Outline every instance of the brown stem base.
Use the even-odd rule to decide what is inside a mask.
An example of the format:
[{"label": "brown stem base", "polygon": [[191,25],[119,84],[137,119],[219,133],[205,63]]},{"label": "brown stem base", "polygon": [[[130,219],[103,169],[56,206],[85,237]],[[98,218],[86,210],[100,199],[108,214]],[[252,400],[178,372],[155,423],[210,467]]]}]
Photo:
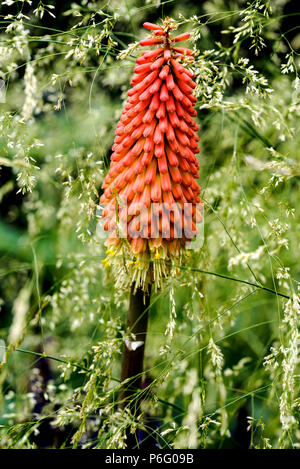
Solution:
[{"label": "brown stem base", "polygon": [[[121,388],[120,395],[120,403],[119,407],[123,409],[127,407],[136,418],[140,413],[140,399],[137,395],[137,391],[141,389],[142,381],[144,353],[147,329],[149,305],[150,305],[150,291],[147,295],[139,288],[134,295],[134,285],[131,286],[130,301],[127,321],[126,330],[134,334],[136,342],[142,342],[141,345],[133,343],[129,344],[124,344],[122,359],[121,377],[121,381],[130,380]],[[137,435],[130,433],[128,428],[127,437],[127,448],[132,449],[138,447]],[[137,345],[136,350],[132,349]]]}]

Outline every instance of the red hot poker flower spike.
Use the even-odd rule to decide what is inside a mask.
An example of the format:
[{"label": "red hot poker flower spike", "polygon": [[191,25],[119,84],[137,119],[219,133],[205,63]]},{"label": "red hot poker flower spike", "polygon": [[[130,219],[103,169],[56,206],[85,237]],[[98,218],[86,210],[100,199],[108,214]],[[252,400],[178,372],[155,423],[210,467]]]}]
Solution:
[{"label": "red hot poker flower spike", "polygon": [[[163,278],[169,275],[171,260],[180,261],[187,242],[191,241],[197,234],[196,221],[200,221],[202,204],[199,198],[200,188],[197,182],[199,165],[196,155],[199,151],[197,134],[198,126],[193,118],[196,114],[194,107],[196,99],[192,93],[197,84],[193,81],[194,73],[178,61],[193,61],[193,51],[176,45],[190,37],[188,32],[172,38],[169,33],[177,27],[172,19],[166,19],[162,26],[146,22],[143,26],[151,32],[151,36],[141,41],[140,46],[158,46],[153,50],[147,50],[137,59],[131,88],[127,93],[128,97],[118,124],[111,159],[110,169],[103,183],[104,192],[100,200],[105,207],[103,214],[105,218],[104,229],[109,231],[108,246],[108,257],[104,262],[113,264],[117,270],[118,280],[126,278],[125,285],[133,283],[146,289],[149,282],[154,283],[156,287],[160,287]],[[124,270],[124,253],[126,266]]]}]

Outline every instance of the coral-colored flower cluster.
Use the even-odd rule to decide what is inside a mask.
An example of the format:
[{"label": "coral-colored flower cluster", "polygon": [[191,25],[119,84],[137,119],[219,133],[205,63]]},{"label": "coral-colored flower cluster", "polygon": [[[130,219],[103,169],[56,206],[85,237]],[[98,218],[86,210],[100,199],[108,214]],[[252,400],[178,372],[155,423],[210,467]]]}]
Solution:
[{"label": "coral-colored flower cluster", "polygon": [[136,255],[164,250],[164,257],[177,255],[184,243],[196,235],[196,220],[200,189],[197,182],[199,165],[195,155],[199,152],[197,131],[199,127],[193,119],[197,114],[194,108],[196,99],[192,92],[196,86],[193,72],[179,62],[193,61],[193,51],[176,45],[181,41],[188,39],[190,33],[185,33],[173,38],[169,37],[171,28],[166,21],[164,27],[145,22],[144,27],[151,31],[150,37],[139,42],[141,46],[157,46],[152,50],[147,50],[136,60],[135,73],[131,81],[132,88],[127,92],[128,97],[116,130],[116,135],[112,149],[110,169],[103,183],[104,192],[99,202],[104,205],[105,229],[110,232],[107,244],[116,246],[121,242],[117,227],[119,221],[125,223],[125,236],[130,244],[131,252]]}]

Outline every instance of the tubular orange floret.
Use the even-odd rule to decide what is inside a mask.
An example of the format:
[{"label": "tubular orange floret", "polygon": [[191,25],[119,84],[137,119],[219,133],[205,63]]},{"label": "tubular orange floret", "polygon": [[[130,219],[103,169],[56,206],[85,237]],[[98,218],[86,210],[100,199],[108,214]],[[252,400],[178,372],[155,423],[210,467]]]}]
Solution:
[{"label": "tubular orange floret", "polygon": [[164,51],[164,48],[161,48],[157,49],[144,52],[144,55],[145,59],[154,59],[152,58],[156,57]]},{"label": "tubular orange floret", "polygon": [[161,30],[164,29],[159,25],[148,22],[145,22],[143,25],[143,27],[149,30],[154,30],[152,31]]},{"label": "tubular orange floret", "polygon": [[151,39],[147,39],[140,41],[140,45],[143,46],[149,46],[163,43],[163,39],[161,38],[149,38]]},{"label": "tubular orange floret", "polygon": [[[197,182],[199,164],[195,155],[199,152],[197,134],[198,126],[193,118],[196,114],[194,107],[196,99],[193,93],[196,86],[193,72],[184,65],[193,54],[193,50],[175,45],[189,38],[190,33],[184,33],[172,38],[169,33],[177,27],[174,21],[167,18],[162,26],[146,22],[143,26],[150,31],[151,35],[139,42],[141,46],[159,46],[152,50],[146,50],[137,59],[131,84],[121,118],[117,126],[110,168],[103,184],[104,193],[101,197],[101,203],[107,204],[103,213],[105,220],[104,229],[111,231],[106,244],[113,246],[112,262],[117,270],[124,263],[116,260],[114,264],[115,254],[123,252],[123,246],[127,246],[128,257],[136,260],[132,263],[128,263],[126,269],[133,269],[134,262],[139,262],[137,270],[132,273],[132,278],[144,288],[148,282],[153,281],[151,275],[160,280],[168,271],[167,263],[158,268],[157,260],[169,260],[184,253],[185,242],[195,236],[196,217],[199,211],[198,207],[200,188]],[[127,203],[127,208],[122,207],[120,219],[125,226],[123,232],[127,238],[129,244],[124,244],[118,234],[116,209],[120,203]],[[192,206],[187,210],[182,210],[188,202]],[[178,233],[184,233],[186,225],[186,233],[178,238]]]},{"label": "tubular orange floret", "polygon": [[172,41],[176,42],[180,42],[185,40],[189,38],[190,37],[190,33],[186,32],[188,33],[184,33],[173,38],[172,37]]},{"label": "tubular orange floret", "polygon": [[173,49],[177,52],[181,53],[181,54],[190,56],[194,54],[194,51],[190,49],[181,47],[173,47]]}]

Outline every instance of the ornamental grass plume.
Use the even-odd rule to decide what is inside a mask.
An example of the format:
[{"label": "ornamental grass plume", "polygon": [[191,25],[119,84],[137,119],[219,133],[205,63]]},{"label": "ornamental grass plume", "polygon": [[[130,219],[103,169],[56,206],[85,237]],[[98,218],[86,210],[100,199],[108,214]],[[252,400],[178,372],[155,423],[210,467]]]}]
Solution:
[{"label": "ornamental grass plume", "polygon": [[199,165],[196,156],[199,151],[197,134],[198,126],[194,119],[197,113],[194,107],[196,100],[193,91],[197,84],[193,81],[194,73],[182,63],[189,65],[193,60],[193,51],[184,47],[179,47],[178,43],[189,38],[190,34],[186,33],[171,38],[170,33],[177,28],[175,21],[167,17],[162,26],[146,22],[143,26],[151,32],[151,36],[139,42],[141,46],[154,46],[154,50],[146,50],[137,58],[131,83],[132,87],[127,93],[128,97],[120,120],[117,125],[109,171],[103,183],[104,192],[100,200],[103,205],[104,229],[109,231],[107,257],[104,262],[114,266],[117,281],[125,286],[135,284],[136,288],[147,290],[149,284],[155,284],[155,289],[161,287],[163,279],[169,275],[172,262],[180,263],[185,253],[186,243],[191,241],[197,234],[196,222],[201,220],[201,202],[199,198],[200,188],[197,182]]}]

